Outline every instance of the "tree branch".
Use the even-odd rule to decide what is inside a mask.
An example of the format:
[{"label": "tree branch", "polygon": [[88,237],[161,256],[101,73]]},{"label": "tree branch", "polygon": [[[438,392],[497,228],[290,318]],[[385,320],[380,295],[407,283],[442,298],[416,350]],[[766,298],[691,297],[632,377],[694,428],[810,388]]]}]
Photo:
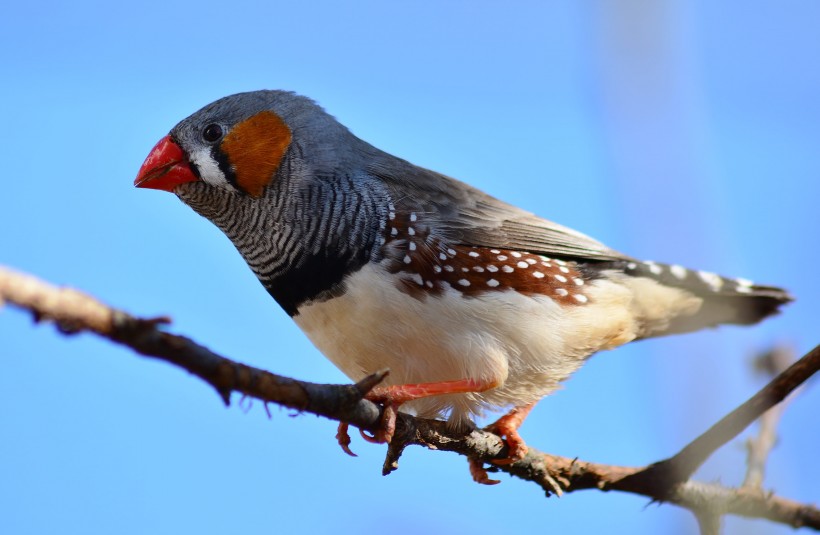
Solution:
[{"label": "tree branch", "polygon": [[[65,333],[89,331],[131,348],[142,355],[167,361],[184,369],[212,385],[227,405],[233,392],[349,423],[372,432],[379,425],[382,408],[362,397],[383,379],[387,372],[378,372],[355,385],[321,385],[280,376],[226,359],[187,338],[162,331],[159,326],[170,322],[167,318],[142,319],[109,307],[89,296],[75,290],[55,287],[28,276],[0,267],[0,305],[5,301],[32,312],[36,321],[51,320]],[[628,467],[605,465],[542,453],[532,448],[524,459],[515,463],[491,468],[538,484],[548,495],[587,489],[614,490],[643,495],[657,501],[667,501],[694,511],[708,511],[713,515],[731,514],[767,519],[795,527],[808,526],[820,531],[820,510],[813,506],[799,503],[749,487],[734,489],[715,484],[686,481],[702,462],[764,412],[778,403],[820,367],[820,349],[819,345],[747,401],[671,458],[645,467]],[[396,470],[402,450],[412,444],[454,452],[483,461],[506,457],[506,445],[500,437],[483,430],[454,433],[442,421],[419,419],[400,412],[395,437],[389,447],[384,472]],[[714,519],[705,517],[703,521],[714,527]]]},{"label": "tree branch", "polygon": [[[788,400],[784,400],[783,402],[765,412],[760,418],[758,435],[753,439],[749,439],[747,443],[747,471],[742,486],[755,489],[762,488],[764,474],[767,457],[777,441],[777,426]],[[769,377],[780,374],[795,362],[793,352],[789,347],[778,346],[758,356],[755,360],[755,367]],[[800,389],[798,388],[789,395],[794,396]]]}]

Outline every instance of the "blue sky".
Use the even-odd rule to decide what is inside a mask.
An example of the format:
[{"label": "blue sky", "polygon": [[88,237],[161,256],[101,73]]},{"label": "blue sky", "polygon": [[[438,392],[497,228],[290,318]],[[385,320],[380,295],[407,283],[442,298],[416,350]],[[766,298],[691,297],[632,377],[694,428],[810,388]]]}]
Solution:
[{"label": "blue sky", "polygon": [[[316,99],[359,136],[389,152],[471,183],[503,199],[580,230],[634,256],[671,262],[788,287],[799,299],[781,316],[753,329],[734,328],[645,342],[597,356],[559,392],[539,405],[521,430],[527,442],[547,452],[633,466],[670,455],[763,385],[750,371],[750,354],[779,340],[805,352],[818,342],[818,179],[820,175],[820,44],[816,36],[820,5],[812,2],[521,2],[503,9],[491,2],[200,2],[78,3],[10,3],[0,19],[2,201],[0,263],[87,291],[114,305],[141,315],[171,314],[172,328],[232,358],[290,376],[320,382],[345,381],[266,294],[223,234],[167,193],[133,189],[132,179],[151,147],[179,120],[212,100],[234,92],[265,88],[291,89]],[[489,489],[471,483],[464,458],[412,448],[391,477],[379,475],[384,448],[354,440],[355,460],[338,451],[333,422],[274,408],[270,421],[260,404],[225,407],[207,386],[166,364],[149,361],[88,335],[65,338],[14,310],[0,310],[0,425],[0,533],[269,533],[282,530],[351,533],[387,527],[394,533],[572,532],[691,533],[696,527],[687,513],[633,496],[585,492],[546,501],[536,487],[502,476],[503,484]],[[766,486],[800,501],[817,501],[818,391],[810,386],[786,411]],[[743,476],[743,443],[735,440],[698,473],[702,479],[738,483]],[[730,521],[729,533],[786,533],[766,523]]]}]

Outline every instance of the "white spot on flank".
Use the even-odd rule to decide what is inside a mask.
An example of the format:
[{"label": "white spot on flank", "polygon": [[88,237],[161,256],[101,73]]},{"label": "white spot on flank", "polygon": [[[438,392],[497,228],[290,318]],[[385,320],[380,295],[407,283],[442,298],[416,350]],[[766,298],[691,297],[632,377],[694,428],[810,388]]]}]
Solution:
[{"label": "white spot on flank", "polygon": [[560,296],[564,297],[568,295],[568,291],[566,289],[562,288],[558,288],[557,290],[556,288],[556,294]]},{"label": "white spot on flank", "polygon": [[544,278],[545,275],[543,273],[536,271],[534,273],[533,271],[533,276],[540,279],[543,278]]},{"label": "white spot on flank", "polygon": [[458,282],[459,285],[466,287],[470,286],[470,282],[466,279],[460,279]]},{"label": "white spot on flank", "polygon": [[456,255],[456,251],[448,248],[447,253],[452,256]]},{"label": "white spot on flank", "polygon": [[566,283],[567,282],[567,278],[562,275],[554,275],[554,278],[560,282],[562,283]]},{"label": "white spot on flank", "polygon": [[444,270],[448,272],[453,272],[454,270],[453,266],[449,265],[445,265],[447,266],[444,266]]},{"label": "white spot on flank", "polygon": [[462,267],[462,272],[469,272],[469,268],[465,267]]},{"label": "white spot on flank", "polygon": [[469,256],[476,258],[480,256],[478,252],[473,251],[468,252]]},{"label": "white spot on flank", "polygon": [[500,255],[496,258],[500,261],[505,261],[509,258],[505,255]]},{"label": "white spot on flank", "polygon": [[442,268],[441,267],[436,265],[433,268],[436,273],[440,273],[442,270]]},{"label": "white spot on flank", "polygon": [[388,215],[390,220],[396,219],[395,218],[395,212],[390,211]]},{"label": "white spot on flank", "polygon": [[566,265],[566,262],[558,259],[555,259],[553,260],[557,265],[562,266]]},{"label": "white spot on flank", "polygon": [[411,262],[412,261],[410,256],[409,255],[405,255],[403,259],[404,263],[406,264],[410,264]]},{"label": "white spot on flank", "polygon": [[485,271],[483,267],[479,266],[474,266],[472,269],[475,271],[480,273]]},{"label": "white spot on flank", "polygon": [[494,272],[493,273],[498,271],[498,269],[496,266],[490,264],[489,266],[488,264],[486,269],[490,272]]},{"label": "white spot on flank", "polygon": [[493,254],[500,254],[500,250],[495,249],[491,249],[490,252]]},{"label": "white spot on flank", "polygon": [[426,281],[425,283],[428,288],[433,288],[434,286],[432,282],[430,281]]},{"label": "white spot on flank", "polygon": [[495,279],[491,279],[487,280],[487,285],[491,287],[497,287],[499,286],[499,282]]},{"label": "white spot on flank", "polygon": [[704,282],[714,291],[719,291],[723,284],[723,280],[721,277],[714,273],[703,271],[698,271],[697,276]]},{"label": "white spot on flank", "polygon": [[448,257],[447,256],[445,253],[439,253],[439,258],[442,260],[447,260]]},{"label": "white spot on flank", "polygon": [[511,255],[516,258],[521,258],[522,256],[523,255],[519,252],[514,251],[510,253],[512,254]]},{"label": "white spot on flank", "polygon": [[517,267],[524,269],[529,267],[529,265],[527,262],[521,261],[517,263]]},{"label": "white spot on flank", "polygon": [[546,261],[545,261],[541,263],[543,264],[542,265],[547,268],[552,268],[552,264]]},{"label": "white spot on flank", "polygon": [[398,234],[398,229],[394,227],[392,228],[391,229],[391,236],[397,236]]},{"label": "white spot on flank", "polygon": [[413,222],[417,221],[417,217],[415,212],[411,212],[410,217],[410,221]]},{"label": "white spot on flank", "polygon": [[580,286],[584,285],[584,283],[583,279],[577,278],[573,278],[573,281],[575,285]]},{"label": "white spot on flank", "polygon": [[411,251],[415,251],[417,247],[415,242],[410,242],[409,245],[409,250]]},{"label": "white spot on flank", "polygon": [[420,286],[424,284],[424,281],[420,274],[417,273],[412,275],[411,276],[410,278]]},{"label": "white spot on flank", "polygon": [[661,266],[652,261],[647,261],[643,262],[645,266],[647,266],[650,272],[655,275],[660,275],[663,271]]},{"label": "white spot on flank", "polygon": [[580,303],[584,303],[588,302],[588,298],[584,295],[580,294],[574,294],[573,297],[576,301]]},{"label": "white spot on flank", "polygon": [[687,274],[687,269],[679,265],[670,265],[670,271],[672,275],[681,280],[686,278]]},{"label": "white spot on flank", "polygon": [[413,227],[409,227],[407,231],[410,236],[414,236],[416,233],[414,228]]},{"label": "white spot on flank", "polygon": [[526,261],[528,264],[533,265],[537,263],[537,262],[535,259],[531,258],[527,258]]},{"label": "white spot on flank", "polygon": [[567,267],[563,266],[560,266],[559,269],[562,273],[569,273],[570,271]]},{"label": "white spot on flank", "polygon": [[503,272],[507,273],[511,273],[515,270],[513,268],[507,265],[505,265],[501,268]]}]

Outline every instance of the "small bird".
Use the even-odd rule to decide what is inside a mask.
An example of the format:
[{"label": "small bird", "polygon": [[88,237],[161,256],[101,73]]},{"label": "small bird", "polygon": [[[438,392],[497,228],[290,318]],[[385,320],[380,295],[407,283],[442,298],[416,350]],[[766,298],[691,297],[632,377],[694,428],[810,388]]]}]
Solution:
[{"label": "small bird", "polygon": [[[472,418],[488,410],[509,409],[491,428],[507,440],[510,463],[521,459],[528,449],[516,430],[537,400],[551,393],[594,353],[636,340],[728,324],[755,324],[793,299],[786,291],[746,280],[628,257],[587,236],[506,203],[464,183],[386,153],[361,140],[310,99],[287,91],[264,90],[237,94],[217,100],[180,122],[153,148],[138,173],[134,186],[169,191],[226,233],[270,295],[298,325],[320,351],[354,381],[383,368],[391,370],[384,386],[373,391],[369,397],[386,405],[382,429],[369,440],[389,443],[395,426],[395,412],[400,405],[422,417],[446,417],[454,427],[472,426]],[[482,464],[471,460],[473,479],[492,485]],[[346,424],[341,424],[338,439],[349,454]]]}]

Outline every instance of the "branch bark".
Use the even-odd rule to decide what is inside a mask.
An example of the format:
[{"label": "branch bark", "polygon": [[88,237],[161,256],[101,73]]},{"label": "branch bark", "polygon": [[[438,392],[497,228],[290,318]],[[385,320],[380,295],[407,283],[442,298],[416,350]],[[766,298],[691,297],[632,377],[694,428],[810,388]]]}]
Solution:
[{"label": "branch bark", "polygon": [[[170,322],[168,318],[139,318],[110,307],[87,295],[72,289],[54,287],[33,277],[0,267],[0,305],[5,301],[31,312],[37,321],[51,320],[65,333],[89,331],[132,349],[142,355],[167,361],[184,369],[213,386],[227,405],[233,392],[349,423],[368,431],[375,431],[381,419],[382,408],[362,397],[388,373],[379,371],[355,385],[324,385],[291,379],[229,360],[184,337],[165,332],[159,327]],[[818,346],[776,378],[759,392],[672,457],[645,467],[628,467],[600,464],[543,453],[531,448],[524,460],[515,463],[491,468],[536,483],[549,495],[588,489],[613,490],[643,495],[653,500],[670,502],[697,512],[708,511],[716,515],[731,514],[766,519],[796,527],[807,526],[820,531],[820,510],[755,488],[733,488],[687,480],[691,475],[716,449],[730,440],[768,409],[775,405],[820,368],[820,350]],[[395,438],[389,447],[383,472],[396,470],[401,453],[407,445],[421,445],[427,448],[454,452],[483,461],[506,457],[506,445],[500,437],[479,428],[459,434],[448,430],[444,422],[422,419],[399,413]],[[702,521],[714,525],[713,519],[706,518]]]}]

